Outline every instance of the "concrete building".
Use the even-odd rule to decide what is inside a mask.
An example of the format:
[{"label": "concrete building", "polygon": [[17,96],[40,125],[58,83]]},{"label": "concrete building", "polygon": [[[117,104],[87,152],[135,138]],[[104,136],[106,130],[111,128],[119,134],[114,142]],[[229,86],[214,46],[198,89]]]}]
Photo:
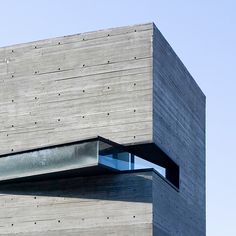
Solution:
[{"label": "concrete building", "polygon": [[205,96],[183,64],[165,39],[153,23],[137,25],[96,31],[0,48],[0,235],[30,236],[85,235],[123,235],[198,236],[205,235]]}]

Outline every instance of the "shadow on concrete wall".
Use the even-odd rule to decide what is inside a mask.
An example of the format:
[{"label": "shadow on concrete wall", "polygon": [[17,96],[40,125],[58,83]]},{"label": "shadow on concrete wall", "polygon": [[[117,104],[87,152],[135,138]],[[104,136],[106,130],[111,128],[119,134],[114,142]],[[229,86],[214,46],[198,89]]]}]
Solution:
[{"label": "shadow on concrete wall", "polygon": [[19,195],[45,196],[70,198],[95,199],[117,201],[143,202],[148,203],[152,201],[152,171],[144,171],[146,172],[132,173],[127,173],[104,175],[95,176],[87,177],[75,177],[60,179],[53,179],[49,180],[25,182],[9,183],[0,184],[0,194]]}]

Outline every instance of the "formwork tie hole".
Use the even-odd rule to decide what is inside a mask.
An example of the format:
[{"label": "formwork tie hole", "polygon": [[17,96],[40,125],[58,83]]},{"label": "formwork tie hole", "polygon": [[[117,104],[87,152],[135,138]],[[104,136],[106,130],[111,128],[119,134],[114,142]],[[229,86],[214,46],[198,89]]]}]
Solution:
[{"label": "formwork tie hole", "polygon": [[12,100],[12,104],[14,101],[15,100]]},{"label": "formwork tie hole", "polygon": [[14,78],[14,75],[11,75],[12,78]]},{"label": "formwork tie hole", "polygon": [[59,45],[62,43],[58,42],[58,46]]},{"label": "formwork tie hole", "polygon": [[59,72],[61,69],[62,68],[58,68]]}]

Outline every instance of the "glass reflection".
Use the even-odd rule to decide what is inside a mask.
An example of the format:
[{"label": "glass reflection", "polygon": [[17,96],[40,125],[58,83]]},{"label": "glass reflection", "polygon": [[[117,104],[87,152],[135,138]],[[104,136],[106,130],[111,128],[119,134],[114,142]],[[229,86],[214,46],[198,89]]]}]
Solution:
[{"label": "glass reflection", "polygon": [[166,175],[166,169],[162,167],[130,153],[122,151],[122,149],[118,147],[115,147],[105,143],[100,142],[99,157],[99,163],[105,166],[121,171],[136,170],[152,168],[154,169],[163,176],[165,177]]}]

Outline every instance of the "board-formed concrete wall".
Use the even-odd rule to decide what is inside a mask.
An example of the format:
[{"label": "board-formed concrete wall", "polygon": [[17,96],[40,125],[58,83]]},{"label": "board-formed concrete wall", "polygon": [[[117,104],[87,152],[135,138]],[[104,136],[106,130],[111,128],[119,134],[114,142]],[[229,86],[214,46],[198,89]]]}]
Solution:
[{"label": "board-formed concrete wall", "polygon": [[122,144],[154,143],[180,166],[180,186],[178,191],[162,179],[158,178],[153,189],[153,209],[154,235],[205,235],[205,97],[185,67],[153,23],[104,30],[1,48],[0,49],[0,154],[18,151],[67,142],[86,139],[98,135]]},{"label": "board-formed concrete wall", "polygon": [[154,221],[170,235],[197,235],[195,236],[205,235],[205,137],[205,96],[200,89],[178,57],[159,31],[154,24],[153,49],[153,86],[154,90],[153,103],[153,142],[157,145],[180,166],[180,185],[179,194],[176,195],[171,189],[161,186],[157,191],[161,193],[156,195],[157,204],[155,205],[157,214]]},{"label": "board-formed concrete wall", "polygon": [[81,140],[99,135],[120,143],[145,142],[152,141],[152,55],[152,24],[144,24],[130,27],[123,27],[46,40],[0,48],[0,154],[18,151],[77,140]]},{"label": "board-formed concrete wall", "polygon": [[0,185],[0,235],[6,236],[10,235],[19,236],[73,236],[77,235],[84,236],[112,236],[110,235],[119,236],[148,236],[152,235],[153,210],[152,201],[152,171],[148,172],[142,172],[91,177],[83,177],[28,183],[9,184],[4,186]]}]

